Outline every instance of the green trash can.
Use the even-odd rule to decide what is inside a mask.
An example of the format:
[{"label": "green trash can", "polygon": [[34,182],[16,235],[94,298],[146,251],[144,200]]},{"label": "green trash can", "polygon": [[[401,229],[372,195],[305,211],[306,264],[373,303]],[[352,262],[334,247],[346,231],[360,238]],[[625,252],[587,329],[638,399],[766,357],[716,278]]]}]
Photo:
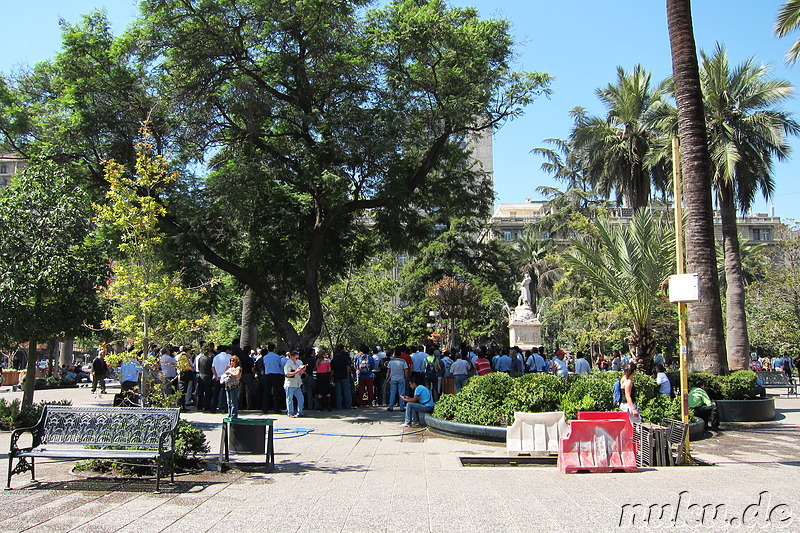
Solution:
[{"label": "green trash can", "polygon": [[257,419],[235,418],[226,418],[225,422],[229,424],[228,439],[229,450],[234,453],[255,454],[264,454],[266,442],[266,425],[263,420]]}]

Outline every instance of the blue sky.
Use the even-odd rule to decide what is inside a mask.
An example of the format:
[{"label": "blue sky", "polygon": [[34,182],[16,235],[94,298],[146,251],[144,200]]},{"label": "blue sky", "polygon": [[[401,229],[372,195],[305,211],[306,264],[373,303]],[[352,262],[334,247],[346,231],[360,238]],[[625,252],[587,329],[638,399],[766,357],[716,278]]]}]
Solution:
[{"label": "blue sky", "polygon": [[[555,77],[552,97],[538,100],[528,108],[524,116],[506,125],[495,134],[495,186],[498,202],[518,202],[527,197],[536,198],[535,188],[540,185],[558,185],[539,170],[541,160],[529,153],[532,148],[542,146],[545,138],[566,138],[571,126],[568,110],[581,105],[594,114],[604,114],[604,109],[595,96],[595,90],[615,80],[617,65],[629,70],[639,62],[652,72],[655,81],[671,75],[671,69],[664,0],[456,0],[454,5],[475,5],[483,17],[502,17],[511,21],[513,34],[519,45],[518,69],[545,71]],[[782,0],[697,0],[692,4],[697,47],[711,52],[717,42],[726,46],[732,66],[752,56],[773,67],[773,74],[800,86],[800,66],[786,67],[783,56],[791,43],[791,37],[778,41],[771,35],[775,17]],[[115,30],[119,32],[136,14],[138,1],[130,0],[27,0],[4,6],[4,45],[0,50],[0,71],[8,74],[16,65],[33,63],[51,57],[60,47],[59,17],[74,23],[85,12],[104,7]],[[776,191],[770,202],[759,197],[753,212],[767,212],[773,203],[779,217],[800,220],[800,139],[794,137],[791,141],[794,153],[790,161],[775,166]],[[785,106],[800,122],[800,100],[796,97]]]}]

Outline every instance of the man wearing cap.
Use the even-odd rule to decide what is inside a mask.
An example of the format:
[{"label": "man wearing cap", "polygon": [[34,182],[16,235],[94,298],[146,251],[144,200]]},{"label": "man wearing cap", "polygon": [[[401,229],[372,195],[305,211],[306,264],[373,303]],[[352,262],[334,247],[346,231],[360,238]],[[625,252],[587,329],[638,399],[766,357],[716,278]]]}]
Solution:
[{"label": "man wearing cap", "polygon": [[567,363],[565,360],[565,352],[560,349],[555,352],[555,356],[551,363],[551,369],[553,373],[562,377],[566,378],[569,374]]}]

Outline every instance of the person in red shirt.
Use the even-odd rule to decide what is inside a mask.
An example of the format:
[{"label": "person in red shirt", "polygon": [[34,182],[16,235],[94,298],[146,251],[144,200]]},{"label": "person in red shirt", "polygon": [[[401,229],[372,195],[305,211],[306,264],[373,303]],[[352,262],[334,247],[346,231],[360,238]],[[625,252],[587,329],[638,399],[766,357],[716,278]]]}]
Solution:
[{"label": "person in red shirt", "polygon": [[485,375],[492,372],[490,360],[486,358],[485,353],[481,352],[474,365],[477,375],[480,376]]}]

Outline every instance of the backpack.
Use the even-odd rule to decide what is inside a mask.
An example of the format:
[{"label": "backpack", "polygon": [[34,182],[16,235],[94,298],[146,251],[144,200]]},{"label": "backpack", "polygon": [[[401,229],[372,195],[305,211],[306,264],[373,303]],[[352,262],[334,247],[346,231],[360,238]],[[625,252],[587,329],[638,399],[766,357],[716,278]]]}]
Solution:
[{"label": "backpack", "polygon": [[426,359],[425,374],[425,379],[431,381],[436,381],[438,378],[437,364],[438,360],[434,357],[433,359]]},{"label": "backpack", "polygon": [[622,403],[622,393],[621,380],[617,380],[614,384],[612,391],[612,395],[613,399],[615,405],[618,405]]},{"label": "backpack", "polygon": [[368,355],[362,355],[361,359],[360,357],[358,368],[359,374],[367,374],[371,372],[371,368],[370,359]]}]

